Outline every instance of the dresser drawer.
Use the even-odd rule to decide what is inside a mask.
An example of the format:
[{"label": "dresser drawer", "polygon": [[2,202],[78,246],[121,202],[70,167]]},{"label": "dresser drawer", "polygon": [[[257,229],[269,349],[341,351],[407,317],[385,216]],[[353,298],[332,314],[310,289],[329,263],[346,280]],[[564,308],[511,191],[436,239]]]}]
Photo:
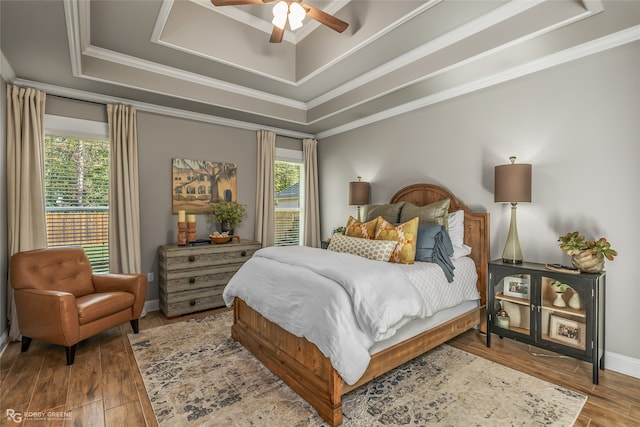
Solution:
[{"label": "dresser drawer", "polygon": [[162,295],[162,293],[160,299],[160,305],[166,316],[171,317],[198,311],[224,306],[225,305],[222,296],[224,289],[224,285],[218,286],[191,291],[180,292]]},{"label": "dresser drawer", "polygon": [[184,270],[177,270],[161,273],[160,280],[160,286],[165,287],[168,292],[178,292],[203,288],[207,288],[219,285],[226,285],[231,278],[238,270],[242,264],[234,264],[232,265],[222,266],[211,268],[207,268]]},{"label": "dresser drawer", "polygon": [[217,245],[211,248],[204,249],[198,248],[178,249],[165,252],[164,257],[161,251],[160,260],[161,266],[168,271],[188,269],[220,265],[237,264],[241,264],[251,257],[259,247],[237,244],[233,246],[230,244],[223,248],[220,248],[221,245]]}]

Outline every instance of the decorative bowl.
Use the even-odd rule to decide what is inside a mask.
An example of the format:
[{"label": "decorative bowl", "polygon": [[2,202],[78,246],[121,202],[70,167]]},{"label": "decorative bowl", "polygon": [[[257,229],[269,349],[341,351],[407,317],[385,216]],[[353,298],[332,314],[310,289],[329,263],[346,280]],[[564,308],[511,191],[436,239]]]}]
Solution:
[{"label": "decorative bowl", "polygon": [[210,236],[212,242],[216,244],[221,244],[229,242],[232,238],[234,236]]}]

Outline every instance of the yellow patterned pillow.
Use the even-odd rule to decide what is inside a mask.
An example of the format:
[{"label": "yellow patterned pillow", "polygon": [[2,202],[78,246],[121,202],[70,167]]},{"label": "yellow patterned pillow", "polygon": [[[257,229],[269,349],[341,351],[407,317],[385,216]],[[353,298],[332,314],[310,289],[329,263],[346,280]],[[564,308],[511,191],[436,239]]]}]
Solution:
[{"label": "yellow patterned pillow", "polygon": [[375,235],[375,240],[396,240],[398,241],[390,259],[391,262],[407,264],[412,264],[415,260],[417,239],[419,222],[419,218],[416,217],[404,223],[397,226],[395,226],[383,219],[378,224]]},{"label": "yellow patterned pillow", "polygon": [[363,223],[351,216],[350,216],[346,226],[345,235],[351,237],[355,237],[369,239],[375,239],[375,234],[379,219],[377,218],[374,219],[365,223]]}]

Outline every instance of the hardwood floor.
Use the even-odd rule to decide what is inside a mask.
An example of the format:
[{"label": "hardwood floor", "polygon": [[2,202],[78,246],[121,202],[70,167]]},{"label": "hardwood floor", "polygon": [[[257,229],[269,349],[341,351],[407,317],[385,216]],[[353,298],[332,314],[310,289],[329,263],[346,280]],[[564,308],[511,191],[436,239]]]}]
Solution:
[{"label": "hardwood floor", "polygon": [[[0,425],[13,426],[21,425],[28,426],[157,426],[155,418],[126,335],[132,331],[128,322],[78,344],[74,366],[67,366],[63,348],[34,340],[26,354],[20,352],[20,343],[10,343],[0,359]],[[588,399],[575,426],[640,426],[640,380],[611,371],[601,371],[599,385],[591,384],[591,365],[571,358],[559,357],[552,353],[509,340],[492,339],[492,348],[485,347],[485,337],[474,331],[469,331],[449,342],[454,346],[474,354],[587,395]],[[140,321],[140,328],[145,329],[212,314],[225,309],[218,309],[167,320],[160,312],[152,312]],[[56,411],[49,420],[37,420],[32,416],[17,424],[7,416],[7,409],[16,414]]]}]

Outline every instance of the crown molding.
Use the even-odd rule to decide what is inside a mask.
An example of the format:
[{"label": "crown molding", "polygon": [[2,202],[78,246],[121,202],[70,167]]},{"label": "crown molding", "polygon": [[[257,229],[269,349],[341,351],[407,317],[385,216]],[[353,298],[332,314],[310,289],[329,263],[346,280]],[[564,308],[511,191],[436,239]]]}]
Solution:
[{"label": "crown molding", "polygon": [[[322,95],[313,99],[306,104],[309,109],[319,106],[351,91],[401,69],[410,64],[453,44],[523,12],[544,2],[546,0],[537,0],[522,2],[510,2],[479,18],[473,20],[442,36],[436,38],[427,43],[404,54]],[[438,73],[436,72],[393,89],[396,90],[426,79]],[[376,99],[374,97],[367,100]]]},{"label": "crown molding", "polygon": [[[159,74],[181,80],[224,91],[249,97],[255,99],[285,106],[303,111],[306,111],[306,104],[303,102],[265,92],[247,88],[243,86],[189,72],[172,67],[145,60],[128,55],[95,46],[89,46],[83,54],[90,57],[150,72],[155,74]],[[217,105],[213,103],[206,103],[212,105]],[[112,83],[119,84],[113,80]]]},{"label": "crown molding", "polygon": [[[423,58],[456,42],[464,39],[478,32],[488,28],[504,20],[523,12],[529,8],[544,2],[544,0],[540,0],[536,2],[524,2],[516,5],[512,3],[507,5],[509,10],[496,10],[495,17],[488,14],[436,39],[429,43],[406,54],[412,57],[412,60],[405,60],[399,56],[400,65],[388,63],[380,67],[389,67],[388,71],[371,70],[379,76],[372,78],[366,75],[367,83],[401,68],[410,63]],[[379,92],[369,98],[365,98],[344,108],[332,111],[331,113],[309,122],[309,125],[342,113],[357,106],[362,105],[404,88],[417,84],[490,56],[517,45],[536,38],[540,36],[591,16],[601,10],[588,11],[559,22],[503,44],[487,50],[458,62],[423,75],[419,78],[407,81],[403,84],[384,91]],[[306,107],[311,108],[316,106],[309,102]],[[349,90],[355,89],[361,85],[359,84]]]},{"label": "crown molding", "polygon": [[393,117],[479,90],[560,65],[572,61],[640,40],[640,24],[626,29],[547,56],[467,84],[462,85],[386,110],[316,134],[316,138],[321,139],[349,131],[360,127]]},{"label": "crown molding", "polygon": [[43,91],[51,95],[99,103],[121,103],[131,105],[142,111],[174,117],[254,131],[261,130],[270,130],[279,135],[300,139],[309,138],[321,139],[329,137],[422,108],[430,105],[527,75],[640,40],[640,24],[618,32],[545,57],[477,81],[441,92],[343,125],[314,134],[294,131],[251,123],[145,103],[123,98],[114,97],[16,78],[10,65],[1,51],[2,75],[4,80],[13,84],[32,87]]},{"label": "crown molding", "polygon": [[[152,36],[151,41],[157,44],[198,56],[267,78],[297,87],[307,82],[336,64],[374,42],[396,28],[428,9],[443,1],[441,0],[428,0],[405,16],[389,25],[371,37],[357,45],[298,80],[289,80],[251,68],[239,65],[229,61],[162,40],[161,35],[171,10],[174,0],[163,2]],[[188,0],[209,10],[246,24],[270,34],[273,27],[270,23],[238,9],[234,7],[216,7],[206,0]],[[348,4],[351,0],[331,3],[326,9],[327,13],[334,14]],[[286,41],[296,43],[304,38],[294,39],[294,33],[287,31],[284,36]],[[322,25],[314,21],[305,25],[299,32],[308,27],[312,27],[309,32]],[[534,0],[533,5],[543,0]],[[81,21],[79,25],[85,25]]]},{"label": "crown molding", "polygon": [[163,115],[230,127],[254,131],[261,130],[268,130],[272,131],[278,135],[301,139],[315,137],[312,134],[285,129],[260,125],[253,123],[230,119],[172,108],[153,104],[145,103],[129,99],[116,97],[89,92],[33,81],[21,79],[16,79],[13,84],[30,87],[43,91],[49,95],[56,96],[102,104],[113,103],[119,103],[133,106],[138,110]]},{"label": "crown molding", "polygon": [[[384,76],[424,57],[437,50],[519,13],[542,2],[538,0],[527,2],[513,1],[499,7],[494,11],[383,65],[306,103],[195,74],[92,46],[88,43],[89,25],[89,5],[77,0],[63,0],[73,69],[78,72],[77,77],[98,79],[82,74],[81,61],[83,55],[170,76],[174,78],[241,95],[305,111],[322,104]],[[545,69],[638,39],[638,28],[634,27],[530,62],[496,74],[406,103],[318,133],[316,137],[325,138],[439,102]],[[341,110],[337,110],[307,124],[312,124],[403,87],[411,85],[496,52],[602,11],[603,7],[600,0],[583,0],[585,12],[567,20],[467,59],[449,67],[394,88]],[[204,115],[140,103],[140,109],[185,118],[253,130],[263,128],[254,124]],[[279,134],[309,137],[313,135],[279,129],[274,131]],[[441,0],[433,0],[425,4],[435,4]],[[236,110],[257,114],[253,111]],[[135,104],[128,100],[124,102]]]}]

